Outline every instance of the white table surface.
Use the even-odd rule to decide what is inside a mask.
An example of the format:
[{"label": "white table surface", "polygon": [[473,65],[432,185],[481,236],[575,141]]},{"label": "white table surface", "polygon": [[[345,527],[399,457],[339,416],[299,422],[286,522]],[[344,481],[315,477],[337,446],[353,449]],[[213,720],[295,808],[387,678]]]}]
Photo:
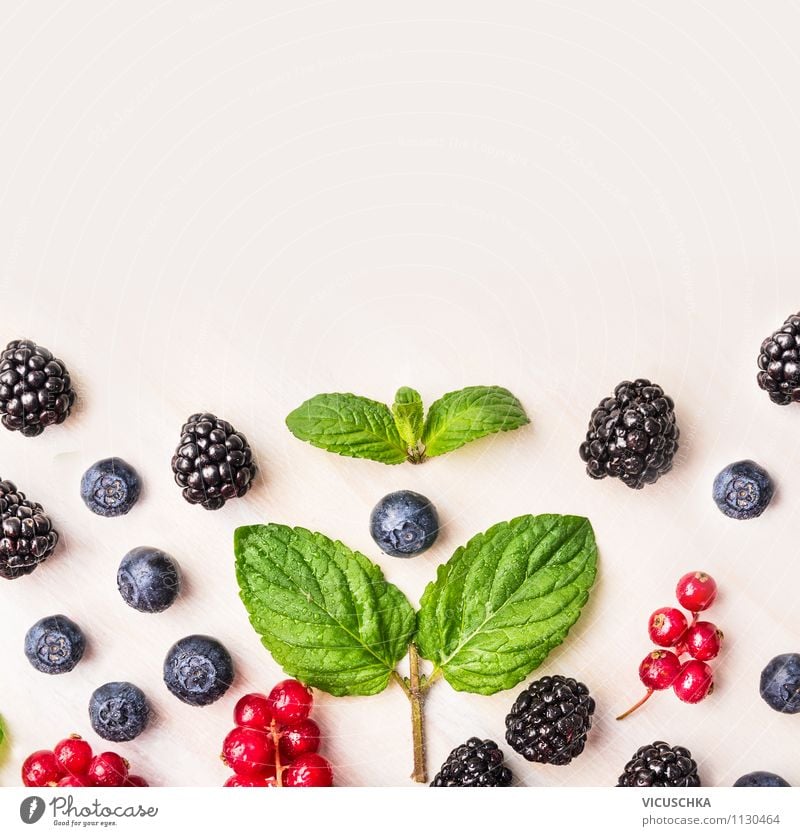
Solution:
[{"label": "white table surface", "polygon": [[[139,740],[116,747],[155,785],[221,785],[228,773],[217,757],[237,696],[270,687],[282,674],[251,629],[237,596],[230,539],[235,525],[273,520],[324,531],[373,557],[414,602],[455,547],[493,523],[522,513],[563,512],[590,516],[601,548],[598,581],[583,618],[537,674],[562,672],[585,680],[598,701],[596,722],[584,754],[568,768],[533,765],[508,754],[517,782],[529,785],[610,785],[636,747],[660,738],[692,748],[708,785],[728,785],[749,769],[772,769],[800,786],[800,719],[772,712],[757,696],[759,670],[776,653],[799,650],[797,518],[800,511],[800,408],[774,407],[754,383],[759,342],[800,306],[798,278],[800,131],[796,6],[726,3],[486,3],[251,2],[9,3],[0,11],[0,340],[30,336],[63,358],[75,377],[80,402],[69,422],[35,439],[0,431],[0,472],[48,509],[64,539],[56,555],[27,579],[0,583],[0,710],[10,733],[0,784],[17,784],[23,756],[74,731],[97,743],[85,712],[90,692],[103,681],[129,679],[147,691],[158,720]],[[398,385],[416,386],[427,400],[470,384],[505,384],[523,400],[533,427],[472,446],[416,468],[342,459],[301,443],[288,434],[282,418],[317,391],[351,391],[389,401]],[[692,568],[713,572],[722,590],[711,616],[727,634],[714,696],[694,707],[662,694],[624,724],[612,719],[640,695],[636,666],[650,648],[644,626],[651,610],[672,603],[674,581]],[[651,376],[674,397],[683,437],[674,472],[644,492],[586,478],[577,453],[591,409],[621,378]],[[318,694],[315,714],[340,785],[405,785],[411,768],[409,707],[398,687],[377,697],[340,699]],[[247,498],[212,514],[183,502],[168,465],[183,420],[195,410],[213,410],[247,433],[262,471]],[[162,686],[160,665],[171,642],[194,631],[216,635],[234,654],[239,676],[228,696],[204,710],[182,705]],[[445,525],[440,541],[428,554],[406,563],[378,554],[366,527],[377,498],[398,487],[418,490],[435,501]],[[429,699],[427,721],[431,774],[453,746],[473,734],[502,741],[505,715],[517,690],[488,697],[457,694],[440,682]],[[115,589],[116,566],[127,549],[146,543],[177,557],[187,579],[185,595],[166,613],[148,617],[124,606]],[[778,496],[762,519],[740,524],[721,516],[710,499],[712,477],[725,463],[749,456],[773,473]],[[73,673],[51,678],[33,671],[22,653],[23,635],[35,619],[65,612],[86,628],[91,649]],[[91,516],[78,497],[79,474],[91,461],[114,454],[135,464],[144,479],[143,499],[125,519]]]}]

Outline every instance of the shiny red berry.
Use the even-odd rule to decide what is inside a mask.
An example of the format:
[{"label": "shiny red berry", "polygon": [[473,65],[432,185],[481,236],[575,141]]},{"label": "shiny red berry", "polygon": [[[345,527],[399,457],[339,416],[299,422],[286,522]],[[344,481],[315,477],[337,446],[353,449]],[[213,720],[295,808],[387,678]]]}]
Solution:
[{"label": "shiny red berry", "polygon": [[94,757],[91,762],[87,774],[88,780],[93,787],[121,787],[124,783],[128,776],[128,763],[121,756],[114,752],[104,752]]},{"label": "shiny red berry", "polygon": [[280,733],[279,748],[282,758],[292,761],[302,755],[317,752],[320,744],[321,734],[319,726],[312,719],[306,719],[294,725],[283,727]]},{"label": "shiny red berry", "polygon": [[685,639],[685,649],[695,660],[706,661],[716,658],[720,651],[723,634],[713,623],[706,621],[697,621],[689,630]]},{"label": "shiny red berry", "polygon": [[223,787],[274,787],[276,784],[274,774],[265,776],[242,776],[234,774],[226,780]]},{"label": "shiny red berry", "polygon": [[279,722],[285,724],[296,724],[308,717],[312,706],[313,698],[310,690],[295,679],[288,679],[280,682],[271,690],[268,699],[272,717]]},{"label": "shiny red berry", "polygon": [[263,775],[274,769],[275,753],[273,738],[268,732],[250,728],[237,727],[228,733],[224,741],[221,756],[224,763],[240,776]]},{"label": "shiny red berry", "polygon": [[62,768],[53,752],[48,750],[37,750],[28,757],[24,762],[21,770],[23,785],[27,787],[36,787],[57,786],[64,773]]},{"label": "shiny red berry", "polygon": [[125,780],[123,784],[124,787],[149,787],[149,783],[145,779],[140,776],[136,775],[128,775]]},{"label": "shiny red berry", "polygon": [[679,643],[688,629],[688,623],[686,617],[682,611],[673,607],[665,607],[656,610],[650,617],[648,624],[648,633],[654,644],[663,647],[673,647]]},{"label": "shiny red berry", "polygon": [[641,663],[639,669],[640,679],[647,689],[658,690],[664,690],[670,687],[681,669],[681,662],[674,653],[664,650],[653,650]]},{"label": "shiny red berry", "polygon": [[697,613],[706,610],[715,600],[717,593],[717,584],[711,576],[701,571],[686,573],[679,581],[676,588],[676,595],[681,606],[693,613]]},{"label": "shiny red berry", "polygon": [[290,765],[286,768],[282,776],[282,784],[286,787],[329,787],[333,785],[333,771],[327,760],[315,753],[310,753],[299,757]]},{"label": "shiny red berry", "polygon": [[86,776],[74,775],[67,775],[58,782],[58,787],[88,787],[90,784]]},{"label": "shiny red berry", "polygon": [[270,725],[272,718],[267,696],[259,693],[252,693],[244,696],[238,701],[234,709],[234,723],[238,726],[266,730]]},{"label": "shiny red berry", "polygon": [[683,665],[673,684],[673,691],[681,701],[693,704],[702,701],[713,689],[713,672],[710,666],[704,662],[696,660],[690,660]]},{"label": "shiny red berry", "polygon": [[57,743],[54,749],[54,753],[63,771],[69,775],[85,775],[88,769],[93,756],[92,749],[88,742],[77,735],[73,735]]}]

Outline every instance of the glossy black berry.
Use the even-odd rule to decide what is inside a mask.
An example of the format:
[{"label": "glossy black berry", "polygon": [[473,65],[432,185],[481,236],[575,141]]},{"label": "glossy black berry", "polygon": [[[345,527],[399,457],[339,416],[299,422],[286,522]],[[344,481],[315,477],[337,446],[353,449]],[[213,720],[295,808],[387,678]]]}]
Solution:
[{"label": "glossy black berry", "polygon": [[800,313],[787,317],[783,326],[764,340],[761,347],[757,362],[759,370],[757,380],[759,387],[768,393],[769,398],[776,404],[787,405],[793,402],[800,402]]},{"label": "glossy black berry", "polygon": [[25,637],[24,647],[25,655],[33,667],[40,672],[52,675],[69,672],[76,666],[83,656],[86,644],[84,634],[76,623],[64,615],[55,615],[40,619],[28,631]]},{"label": "glossy black berry", "polygon": [[146,728],[150,718],[150,707],[145,695],[141,689],[129,682],[110,682],[97,688],[90,697],[89,714],[91,724],[95,732],[104,739],[115,742],[124,742],[132,740],[141,734]]},{"label": "glossy black berry", "polygon": [[131,607],[141,612],[150,613],[162,612],[172,605],[180,592],[181,580],[178,565],[172,557],[159,549],[145,546],[132,549],[123,558],[118,569],[117,578],[118,589],[123,600]]},{"label": "glossy black berry", "polygon": [[198,504],[208,510],[216,510],[222,507],[227,500],[245,495],[250,488],[257,471],[246,437],[227,422],[209,413],[198,413],[191,416],[182,428],[180,442],[172,459],[172,468],[177,484],[181,487],[184,498],[191,504]]},{"label": "glossy black berry", "polygon": [[75,400],[70,375],[62,361],[54,357],[50,351],[29,340],[12,340],[0,356],[0,416],[4,427],[30,437],[37,436],[48,426],[62,423],[69,415]]},{"label": "glossy black berry", "polygon": [[166,687],[181,701],[194,706],[206,706],[216,701],[227,691],[233,681],[234,669],[231,657],[225,647],[215,639],[202,635],[191,635],[180,640],[173,645],[168,652],[164,663],[163,674]]},{"label": "glossy black berry", "polygon": [[105,517],[115,517],[127,514],[138,500],[141,489],[141,482],[138,474],[134,468],[122,459],[112,457],[95,462],[82,476],[80,492],[85,505],[95,514]]},{"label": "glossy black berry", "polygon": [[399,557],[412,557],[428,549],[436,540],[439,530],[439,521],[437,512],[433,504],[425,497],[412,491],[400,490],[383,497],[375,506],[370,517],[370,534],[381,550],[390,556]]},{"label": "glossy black berry", "polygon": [[11,481],[0,481],[0,577],[7,579],[15,579],[33,572],[37,566],[51,555],[58,541],[58,534],[53,528],[50,520],[44,513],[41,505],[26,499],[25,494],[18,490]]},{"label": "glossy black berry", "polygon": [[504,754],[493,740],[482,740],[473,736],[463,744],[453,749],[431,783],[430,787],[506,787],[511,785],[513,777],[510,769],[504,766]]},{"label": "glossy black berry", "polygon": [[533,682],[519,694],[506,718],[506,742],[517,752],[530,761],[558,765],[566,765],[583,752],[595,709],[595,703],[586,686],[574,679],[558,675],[544,677]]},{"label": "glossy black berry", "polygon": [[677,746],[672,746],[662,741],[657,741],[647,746],[641,747],[626,765],[618,781],[617,787],[700,787],[701,783],[697,773],[697,765],[688,749]]},{"label": "glossy black berry", "polygon": [[678,446],[679,433],[672,399],[664,393],[661,387],[645,379],[624,381],[615,388],[613,395],[602,400],[591,416],[585,441],[580,445],[579,452],[590,478],[602,479],[608,476],[618,478],[629,487],[639,489],[654,482],[671,469]]}]

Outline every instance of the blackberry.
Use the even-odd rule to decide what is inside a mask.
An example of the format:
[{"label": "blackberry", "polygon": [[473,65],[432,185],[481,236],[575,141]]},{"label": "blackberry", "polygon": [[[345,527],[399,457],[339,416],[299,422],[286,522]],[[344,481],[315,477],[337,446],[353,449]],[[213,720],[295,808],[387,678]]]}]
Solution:
[{"label": "blackberry", "polygon": [[506,787],[511,785],[513,775],[510,770],[503,765],[504,754],[493,740],[482,740],[473,736],[463,744],[453,749],[429,786],[434,787]]},{"label": "blackberry", "polygon": [[558,765],[566,765],[583,752],[587,735],[592,725],[595,703],[586,686],[574,679],[557,675],[547,676],[533,682],[518,695],[506,719],[506,742],[528,761]]},{"label": "blackberry", "polygon": [[0,356],[0,414],[3,426],[12,431],[19,431],[25,436],[38,436],[48,426],[62,423],[69,415],[75,400],[75,393],[72,387],[70,375],[62,361],[54,357],[50,351],[29,340],[12,340]]},{"label": "blackberry", "polygon": [[631,488],[638,489],[653,483],[672,468],[674,456],[678,448],[679,430],[676,423],[673,400],[658,386],[645,379],[623,381],[615,388],[613,396],[603,399],[592,413],[585,441],[580,445],[579,452],[590,477],[600,479],[610,476],[618,478]]},{"label": "blackberry", "polygon": [[183,496],[190,504],[199,504],[207,510],[216,510],[222,507],[227,500],[245,495],[250,488],[257,469],[252,456],[252,451],[244,435],[234,429],[231,424],[209,413],[198,413],[192,415],[182,427],[180,443],[172,460],[172,468],[177,484],[183,488]]},{"label": "blackberry", "polygon": [[54,550],[58,540],[58,534],[52,527],[51,521],[44,513],[41,505],[26,499],[25,494],[18,490],[11,481],[0,481],[0,566],[0,578],[13,579],[32,573],[37,565],[47,559]]},{"label": "blackberry", "polygon": [[763,341],[761,347],[757,362],[759,369],[757,379],[759,387],[768,393],[770,399],[776,404],[787,405],[793,402],[800,402],[800,312],[787,318],[783,326]]},{"label": "blackberry", "polygon": [[697,773],[697,765],[688,749],[677,746],[671,747],[663,741],[657,741],[647,746],[641,747],[626,765],[623,773],[618,780],[617,787],[700,787],[701,783]]}]

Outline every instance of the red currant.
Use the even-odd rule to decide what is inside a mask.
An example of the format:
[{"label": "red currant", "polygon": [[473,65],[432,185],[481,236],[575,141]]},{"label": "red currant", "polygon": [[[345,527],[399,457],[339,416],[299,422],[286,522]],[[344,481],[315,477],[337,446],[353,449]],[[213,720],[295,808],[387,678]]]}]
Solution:
[{"label": "red currant", "polygon": [[123,785],[128,776],[128,763],[121,756],[114,752],[104,752],[94,757],[90,764],[87,775],[88,779],[92,786],[99,787],[119,787]]},{"label": "red currant", "polygon": [[70,775],[85,775],[93,756],[91,746],[78,735],[72,735],[54,746],[54,753],[63,771]]},{"label": "red currant", "polygon": [[249,728],[236,727],[228,734],[223,742],[222,757],[223,762],[232,769],[237,775],[246,776],[266,774],[269,770],[274,768],[274,761],[275,751],[273,738],[267,732]]},{"label": "red currant", "polygon": [[713,689],[713,670],[704,661],[692,660],[685,663],[682,667],[672,686],[676,695],[681,701],[693,704],[702,701]]},{"label": "red currant", "polygon": [[299,757],[286,768],[282,776],[282,784],[286,787],[329,787],[333,785],[333,774],[331,766],[323,757],[313,752]]},{"label": "red currant", "polygon": [[689,653],[694,659],[701,661],[708,661],[715,658],[720,652],[723,634],[713,623],[706,621],[698,621],[689,629],[685,641],[685,652]]},{"label": "red currant", "polygon": [[54,753],[48,750],[37,750],[24,761],[22,768],[22,780],[25,787],[35,787],[56,786],[64,774],[63,770]]},{"label": "red currant", "polygon": [[265,730],[269,728],[272,719],[268,699],[264,694],[252,693],[244,696],[238,701],[234,709],[234,723],[238,726]]},{"label": "red currant", "polygon": [[686,573],[679,581],[676,588],[676,595],[680,605],[694,614],[705,610],[714,602],[717,592],[717,584],[711,576],[701,571]]},{"label": "red currant", "polygon": [[67,775],[58,782],[58,787],[87,787],[90,786],[87,776],[74,775]]},{"label": "red currant", "polygon": [[302,755],[317,752],[320,743],[321,733],[319,726],[312,719],[306,719],[294,725],[281,728],[279,746],[281,756],[288,760],[293,760]]},{"label": "red currant", "polygon": [[279,722],[285,724],[295,724],[307,718],[310,714],[313,698],[309,689],[293,678],[282,681],[275,685],[268,697],[272,717]]},{"label": "red currant", "polygon": [[681,669],[681,662],[674,653],[664,650],[654,650],[643,660],[639,668],[639,675],[642,682],[648,689],[657,690],[664,690],[670,687]]},{"label": "red currant", "polygon": [[648,632],[651,639],[656,645],[664,647],[673,647],[679,643],[688,629],[688,622],[683,612],[673,607],[665,607],[656,610],[650,617],[648,625]]},{"label": "red currant", "polygon": [[140,776],[136,775],[128,775],[123,784],[124,787],[149,787],[149,783],[145,779]]},{"label": "red currant", "polygon": [[276,784],[274,774],[263,776],[241,776],[235,774],[228,778],[223,787],[274,787]]}]

